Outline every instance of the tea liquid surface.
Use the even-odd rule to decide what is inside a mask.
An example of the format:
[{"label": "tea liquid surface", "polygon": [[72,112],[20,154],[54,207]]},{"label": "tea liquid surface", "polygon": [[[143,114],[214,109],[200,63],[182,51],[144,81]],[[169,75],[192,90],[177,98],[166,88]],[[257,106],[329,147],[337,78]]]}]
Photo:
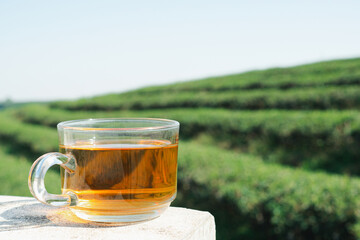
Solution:
[{"label": "tea liquid surface", "polygon": [[61,168],[62,190],[63,193],[72,192],[76,194],[78,198],[77,206],[73,207],[80,210],[82,209],[96,213],[96,211],[102,212],[107,211],[117,214],[124,214],[135,213],[137,209],[155,208],[160,205],[171,202],[175,197],[176,193],[177,177],[177,144],[172,144],[168,141],[152,140],[121,140],[123,141],[99,142],[92,144],[89,142],[80,142],[70,146],[60,146],[60,152],[67,154],[71,154],[75,157],[77,166],[74,173],[70,173]]}]

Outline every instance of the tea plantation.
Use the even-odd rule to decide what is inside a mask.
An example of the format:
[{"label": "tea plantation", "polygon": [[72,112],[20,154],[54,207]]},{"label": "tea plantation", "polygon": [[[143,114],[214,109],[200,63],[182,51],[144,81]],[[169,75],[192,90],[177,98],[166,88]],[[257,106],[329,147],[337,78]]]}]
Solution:
[{"label": "tea plantation", "polygon": [[[24,105],[0,111],[0,179],[2,183],[0,194],[17,195],[31,195],[27,189],[27,176],[31,163],[41,154],[51,151],[57,151],[57,141],[56,124],[61,121],[73,119],[117,117],[155,117],[175,119],[181,123],[179,152],[178,195],[173,205],[209,211],[215,216],[217,228],[217,239],[360,239],[360,59],[346,59],[286,68],[279,68],[211,78],[162,86],[155,86],[120,94],[112,94],[76,100]],[[48,174],[48,191],[59,192],[60,179],[56,170]]]}]

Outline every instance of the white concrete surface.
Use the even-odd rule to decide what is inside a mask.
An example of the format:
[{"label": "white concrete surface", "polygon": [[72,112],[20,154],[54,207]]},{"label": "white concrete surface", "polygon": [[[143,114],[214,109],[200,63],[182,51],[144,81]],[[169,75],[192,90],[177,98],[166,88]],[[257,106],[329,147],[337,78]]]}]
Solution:
[{"label": "white concrete surface", "polygon": [[0,196],[0,239],[62,239],[74,239],[81,240],[85,239],[130,240],[215,240],[215,224],[213,216],[207,212],[193,210],[183,208],[171,207],[159,218],[146,222],[124,226],[105,226],[95,225],[77,218],[66,208],[59,208],[43,205],[33,198],[8,196]]}]

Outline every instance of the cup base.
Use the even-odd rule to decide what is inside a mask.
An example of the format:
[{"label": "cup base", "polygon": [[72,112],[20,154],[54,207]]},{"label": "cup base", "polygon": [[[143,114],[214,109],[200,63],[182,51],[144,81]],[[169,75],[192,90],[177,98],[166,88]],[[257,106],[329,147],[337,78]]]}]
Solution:
[{"label": "cup base", "polygon": [[159,205],[150,209],[144,209],[143,211],[139,210],[134,213],[126,213],[108,212],[110,211],[102,212],[96,211],[96,213],[82,209],[82,210],[71,208],[70,209],[75,215],[81,219],[89,221],[96,223],[121,225],[127,225],[141,222],[151,220],[158,217],[169,207],[170,203]]}]

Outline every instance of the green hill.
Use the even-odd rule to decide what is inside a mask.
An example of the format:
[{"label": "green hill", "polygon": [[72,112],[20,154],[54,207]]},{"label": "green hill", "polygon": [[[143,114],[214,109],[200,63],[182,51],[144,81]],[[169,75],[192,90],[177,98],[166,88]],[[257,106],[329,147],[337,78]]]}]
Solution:
[{"label": "green hill", "polygon": [[[0,175],[0,179],[7,179],[0,190],[0,194],[28,195],[25,177],[15,176],[16,169],[21,172],[42,153],[57,150],[56,124],[61,121],[73,119],[105,117],[156,117],[177,119],[181,124],[179,159],[179,193],[174,205],[210,211],[216,218],[218,239],[360,239],[359,195],[360,191],[360,147],[360,58],[323,62],[288,68],[279,68],[211,78],[162,86],[144,88],[121,94],[112,94],[70,101],[55,102],[44,104],[30,104],[0,111],[0,154],[3,160]],[[53,170],[50,177],[55,177],[48,189],[55,190],[60,180]],[[6,166],[14,170],[5,172]],[[15,191],[14,185],[22,185]]]}]

